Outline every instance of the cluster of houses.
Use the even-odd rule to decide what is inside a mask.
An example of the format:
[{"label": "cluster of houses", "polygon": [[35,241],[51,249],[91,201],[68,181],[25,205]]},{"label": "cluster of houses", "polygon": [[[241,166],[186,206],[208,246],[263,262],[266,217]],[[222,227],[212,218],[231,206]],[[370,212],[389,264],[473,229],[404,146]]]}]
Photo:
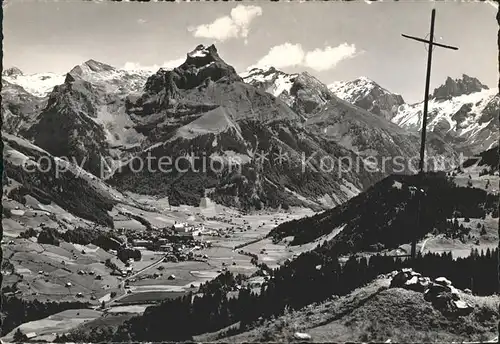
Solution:
[{"label": "cluster of houses", "polygon": [[[165,228],[163,232],[164,236],[159,238],[155,238],[143,236],[140,238],[136,238],[129,240],[133,247],[138,248],[144,247],[144,248],[157,251],[172,251],[173,249],[172,239],[178,238],[181,239],[194,239],[202,233],[205,229],[203,225],[200,226],[190,225],[187,223],[176,223],[169,227]],[[171,235],[173,231],[174,235]]]},{"label": "cluster of houses", "polygon": [[182,236],[195,237],[201,234],[205,229],[203,225],[199,226],[190,225],[186,223],[175,223],[172,227],[172,229],[177,235]]}]

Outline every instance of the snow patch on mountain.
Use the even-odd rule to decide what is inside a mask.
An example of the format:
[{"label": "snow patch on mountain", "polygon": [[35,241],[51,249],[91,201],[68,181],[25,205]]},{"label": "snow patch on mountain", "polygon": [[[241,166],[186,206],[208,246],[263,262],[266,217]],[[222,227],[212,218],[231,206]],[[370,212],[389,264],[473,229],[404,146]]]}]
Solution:
[{"label": "snow patch on mountain", "polygon": [[201,57],[206,57],[209,53],[209,52],[203,45],[199,45],[199,46],[195,48],[196,49],[189,53],[188,52],[188,56],[192,58]]},{"label": "snow patch on mountain", "polygon": [[66,75],[62,75],[53,73],[40,73],[28,75],[19,74],[15,74],[7,75],[3,74],[1,78],[13,84],[21,87],[29,93],[38,97],[45,97],[52,91],[54,87],[63,83]]},{"label": "snow patch on mountain", "polygon": [[93,60],[89,60],[82,64],[74,67],[69,73],[72,77],[79,78],[98,86],[103,87],[106,93],[119,93],[138,92],[142,89],[151,73],[145,70],[130,70],[118,69],[109,65]]},{"label": "snow patch on mountain", "polygon": [[286,92],[287,95],[289,95],[294,82],[298,74],[287,74],[276,69],[272,67],[264,69],[262,68],[253,68],[245,72],[240,74],[240,75],[246,83],[251,84],[255,86],[263,86],[266,92],[273,94],[273,96],[278,97],[282,94]]},{"label": "snow patch on mountain", "polygon": [[375,114],[390,120],[394,117],[398,107],[405,103],[401,95],[391,92],[382,87],[372,80],[366,77],[360,77],[351,81],[338,81],[333,83],[328,86],[328,89],[339,98]]},{"label": "snow patch on mountain", "polygon": [[[432,131],[455,142],[457,149],[474,153],[489,149],[498,142],[498,113],[500,105],[500,100],[498,89],[484,89],[480,91],[447,98],[433,98],[429,100],[428,119],[428,131]],[[423,102],[415,104],[405,104],[399,107],[398,112],[392,121],[403,128],[414,131],[420,131],[422,126]]]},{"label": "snow patch on mountain", "polygon": [[[372,89],[373,90],[378,85],[367,77],[363,76],[351,81],[337,81],[328,85],[329,90],[331,91],[339,98],[354,104],[357,101],[361,98],[368,95]],[[387,93],[391,93],[389,91],[385,90]]]},{"label": "snow patch on mountain", "polygon": [[[433,99],[429,100],[428,109],[429,116],[428,129],[431,131],[443,120],[447,122],[449,127],[446,131],[458,130],[459,136],[477,128],[484,127],[486,124],[479,124],[476,120],[476,116],[480,115],[488,104],[498,93],[498,89],[489,89],[478,92],[463,95],[446,100],[439,100]],[[423,108],[424,104],[422,102],[415,104],[405,104],[399,107],[397,115],[391,120],[400,126],[416,130],[420,130],[422,121]],[[470,105],[469,116],[461,123],[453,118],[458,111],[466,105]]]},{"label": "snow patch on mountain", "polygon": [[[93,84],[100,85],[106,88],[106,92],[115,93],[136,92],[142,89],[147,79],[155,71],[138,69],[118,69],[106,64],[93,60],[89,60],[75,67],[68,73],[73,77],[80,78]],[[12,84],[20,86],[29,93],[38,97],[44,97],[48,96],[55,86],[63,84],[67,75],[48,72],[25,75],[18,69],[14,67],[5,70],[2,74],[2,79]]]}]

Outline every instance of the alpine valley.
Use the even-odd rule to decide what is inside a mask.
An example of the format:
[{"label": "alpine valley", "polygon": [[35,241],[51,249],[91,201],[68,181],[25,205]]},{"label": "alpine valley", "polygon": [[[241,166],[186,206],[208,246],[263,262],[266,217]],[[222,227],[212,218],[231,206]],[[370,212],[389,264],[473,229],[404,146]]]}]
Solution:
[{"label": "alpine valley", "polygon": [[[178,67],[156,71],[124,70],[91,59],[61,75],[46,73],[27,75],[14,67],[2,71],[3,212],[2,309],[2,341],[82,342],[113,341],[300,341],[308,339],[350,341],[428,341],[428,324],[440,323],[435,341],[490,339],[496,332],[495,282],[498,209],[499,93],[470,76],[447,80],[433,91],[429,103],[426,172],[421,180],[415,176],[419,154],[423,103],[412,104],[366,77],[326,84],[309,73],[288,74],[275,68],[254,68],[240,73],[220,56],[215,46],[197,45]],[[412,237],[417,236],[419,256],[414,262],[389,256],[407,256]],[[421,220],[415,217],[419,204],[424,204]],[[378,326],[375,315],[386,309]],[[166,159],[175,166],[159,166]],[[385,332],[384,321],[393,329]],[[485,268],[492,277],[479,273]]]}]

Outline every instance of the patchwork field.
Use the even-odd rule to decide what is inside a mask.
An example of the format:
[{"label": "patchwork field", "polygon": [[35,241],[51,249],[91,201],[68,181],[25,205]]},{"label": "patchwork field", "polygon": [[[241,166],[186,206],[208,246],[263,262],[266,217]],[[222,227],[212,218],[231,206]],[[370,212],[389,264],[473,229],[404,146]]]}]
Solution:
[{"label": "patchwork field", "polygon": [[102,312],[85,309],[78,310],[67,310],[50,316],[44,319],[25,323],[21,325],[2,338],[3,341],[8,342],[12,342],[14,333],[19,329],[25,334],[29,334],[31,333],[36,334],[36,338],[39,340],[53,341],[57,334],[62,334],[86,322],[89,322],[102,316]]},{"label": "patchwork field", "polygon": [[[225,270],[250,276],[257,270],[248,253],[259,255],[259,260],[273,266],[292,255],[286,248],[286,243],[274,245],[267,239],[263,239],[271,229],[282,222],[314,213],[307,209],[292,209],[286,213],[263,212],[247,214],[208,202],[206,207],[194,207],[190,206],[170,207],[167,200],[131,194],[126,194],[121,198],[127,201],[120,203],[109,212],[114,221],[115,228],[142,232],[147,230],[145,222],[156,228],[168,227],[177,222],[187,222],[193,225],[202,225],[207,229],[223,234],[198,236],[198,240],[212,244],[192,251],[197,257],[205,257],[199,261],[163,262],[166,253],[141,249],[142,259],[134,263],[134,271],[139,271],[128,278],[125,285],[123,277],[111,275],[112,271],[103,264],[108,258],[122,270],[126,266],[113,255],[93,245],[85,246],[63,242],[58,246],[38,244],[36,238],[24,239],[18,237],[20,233],[32,228],[39,232],[42,227],[50,227],[62,232],[79,227],[88,228],[93,226],[87,221],[76,217],[54,204],[42,204],[35,198],[28,196],[26,204],[4,199],[4,207],[10,210],[10,216],[2,218],[4,231],[3,270],[3,286],[17,286],[16,296],[26,300],[53,301],[74,301],[89,302],[98,312],[86,317],[80,316],[70,319],[71,312],[21,325],[23,333],[36,332],[36,339],[53,340],[56,333],[62,333],[79,326],[89,326],[97,321],[123,321],[119,317],[143,312],[146,306],[165,299],[184,295],[190,291],[196,291],[199,285],[214,278]],[[269,250],[269,256],[259,254],[262,248]],[[106,306],[104,310],[99,309],[103,300]],[[134,217],[141,217],[144,221],[139,221]]]},{"label": "patchwork field", "polygon": [[[123,265],[116,257],[101,249],[91,245],[85,248],[84,255],[81,246],[62,242],[60,246],[40,244],[28,239],[16,239],[13,244],[4,246],[4,258],[12,264],[12,271],[4,271],[9,277],[6,282],[16,283],[24,298],[30,300],[38,299],[40,301],[72,301],[77,300],[98,303],[98,299],[118,288],[120,281],[114,276],[110,276],[111,270],[105,267],[104,263],[106,259],[110,259],[117,265]],[[81,293],[81,297],[77,297],[77,293]],[[92,295],[96,300],[91,300]],[[79,272],[86,272],[80,275]],[[97,276],[101,276],[98,281]]]}]

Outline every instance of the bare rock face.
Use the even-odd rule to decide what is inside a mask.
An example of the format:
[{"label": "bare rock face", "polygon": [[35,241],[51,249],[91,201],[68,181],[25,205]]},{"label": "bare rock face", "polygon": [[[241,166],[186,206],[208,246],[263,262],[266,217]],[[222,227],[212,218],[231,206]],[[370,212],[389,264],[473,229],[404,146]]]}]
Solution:
[{"label": "bare rock face", "polygon": [[462,78],[458,79],[447,78],[444,84],[434,90],[432,97],[437,100],[446,99],[450,99],[457,96],[474,93],[479,91],[488,89],[488,87],[480,82],[477,78],[471,77],[467,75],[463,74]]},{"label": "bare rock face", "polygon": [[327,103],[330,100],[334,98],[327,86],[311,75],[306,72],[300,74],[296,77],[290,91],[290,95],[294,98],[294,102],[291,107],[297,112],[306,116],[315,112],[323,105]]},{"label": "bare rock face", "polygon": [[44,105],[44,99],[35,96],[27,91],[21,86],[11,83],[4,79],[2,79],[2,89],[1,93],[2,99],[1,107],[2,121],[2,130],[12,134],[23,134],[36,120],[36,118]]},{"label": "bare rock face", "polygon": [[47,105],[41,112],[39,119],[28,131],[28,137],[32,139],[36,145],[55,156],[75,159],[76,162],[86,170],[97,176],[101,175],[102,165],[102,157],[107,156],[106,148],[107,148],[106,136],[103,128],[92,119],[97,117],[97,97],[91,84],[83,80],[77,80],[69,73],[64,84],[55,87],[48,100]]},{"label": "bare rock face", "polygon": [[130,113],[143,116],[152,114],[162,110],[176,108],[178,105],[178,99],[182,97],[180,93],[183,91],[196,89],[200,91],[209,88],[212,83],[219,82],[224,82],[229,83],[237,81],[242,82],[242,78],[238,75],[233,67],[229,65],[220,58],[214,45],[207,47],[199,44],[193,51],[187,54],[186,61],[178,67],[171,70],[160,69],[157,73],[149,77],[144,88],[144,94],[137,100],[129,99],[127,103],[127,108]]},{"label": "bare rock face", "polygon": [[427,277],[422,277],[420,273],[416,272],[411,269],[403,269],[393,274],[390,286],[392,288],[402,288],[425,293],[424,294],[424,299],[432,303],[435,308],[441,311],[444,315],[459,316],[466,315],[473,311],[473,307],[465,301],[461,299],[459,290],[452,286],[451,281],[443,277],[439,277],[431,281],[431,279]]}]

